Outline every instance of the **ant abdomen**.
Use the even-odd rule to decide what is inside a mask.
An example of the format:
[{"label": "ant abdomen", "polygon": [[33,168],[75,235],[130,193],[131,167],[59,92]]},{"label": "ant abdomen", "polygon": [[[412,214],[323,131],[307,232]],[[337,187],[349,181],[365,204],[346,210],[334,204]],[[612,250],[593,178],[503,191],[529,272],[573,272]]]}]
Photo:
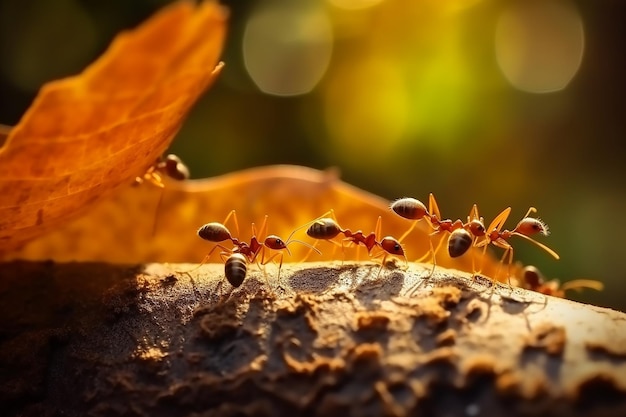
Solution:
[{"label": "ant abdomen", "polygon": [[330,218],[322,218],[315,221],[306,231],[307,235],[313,238],[318,239],[331,239],[337,236],[342,231],[338,224],[334,220]]},{"label": "ant abdomen", "polygon": [[197,232],[198,236],[203,239],[208,241],[215,242],[220,242],[225,240],[232,239],[230,231],[222,224],[217,222],[212,222],[204,225],[199,228]]},{"label": "ant abdomen", "polygon": [[448,251],[451,258],[459,257],[466,253],[473,244],[473,239],[471,235],[467,230],[463,229],[457,229],[452,231],[449,237],[448,242]]},{"label": "ant abdomen", "polygon": [[184,180],[189,179],[190,175],[188,167],[185,165],[179,157],[173,154],[168,154],[165,158],[163,162],[164,166],[164,170],[168,177],[172,178],[172,179],[181,181]]},{"label": "ant abdomen", "polygon": [[228,258],[225,263],[225,276],[231,285],[236,288],[240,286],[243,282],[246,276],[247,272],[247,262],[246,258],[243,254],[239,253],[232,253]]},{"label": "ant abdomen", "polygon": [[390,207],[395,213],[404,218],[413,220],[417,220],[422,218],[429,213],[425,205],[420,201],[414,198],[407,197],[399,199],[391,203]]}]

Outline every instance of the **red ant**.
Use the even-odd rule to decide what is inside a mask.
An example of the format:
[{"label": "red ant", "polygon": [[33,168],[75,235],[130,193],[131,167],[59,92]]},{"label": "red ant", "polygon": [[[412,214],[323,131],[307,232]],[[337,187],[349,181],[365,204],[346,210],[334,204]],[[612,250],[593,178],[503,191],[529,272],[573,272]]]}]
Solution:
[{"label": "red ant", "polygon": [[188,167],[182,161],[179,157],[173,154],[170,154],[165,157],[159,158],[154,164],[149,167],[143,175],[135,178],[133,185],[137,186],[142,184],[146,181],[161,189],[161,192],[156,206],[152,228],[152,236],[156,234],[158,215],[159,209],[162,203],[163,195],[162,191],[165,187],[164,176],[177,181],[181,181],[189,179],[190,175]]},{"label": "red ant", "polygon": [[565,292],[568,290],[579,290],[583,288],[595,289],[599,291],[603,290],[604,286],[601,282],[595,280],[581,279],[569,281],[561,285],[558,279],[547,281],[541,272],[535,266],[528,266],[523,269],[522,276],[522,283],[524,288],[538,292],[546,295],[550,295],[558,297],[565,298]]},{"label": "red ant", "polygon": [[[283,262],[283,249],[291,256],[288,246],[290,243],[297,242],[309,247],[321,254],[317,249],[302,241],[291,239],[295,231],[291,233],[286,241],[275,235],[269,235],[261,242],[257,236],[256,226],[252,222],[252,236],[249,243],[241,241],[233,236],[225,225],[232,216],[238,235],[239,228],[235,210],[232,210],[227,216],[223,223],[214,222],[208,223],[199,228],[197,233],[200,238],[213,242],[218,243],[205,257],[200,265],[204,264],[208,260],[215,249],[219,248],[223,251],[219,254],[225,263],[225,277],[233,287],[238,288],[243,282],[247,273],[247,264],[255,262],[259,265],[265,265],[279,256],[278,279],[280,281],[280,272]],[[266,215],[261,226],[259,236],[263,236],[266,231],[268,215]],[[282,251],[272,255],[266,259],[265,254],[266,249]],[[226,247],[219,243],[228,240],[235,246],[231,249]]]},{"label": "red ant", "polygon": [[[512,231],[506,230],[502,231],[503,226],[511,211],[511,206],[501,212],[492,222],[489,226],[485,234],[485,239],[475,244],[476,247],[484,247],[483,254],[483,261],[485,256],[486,248],[490,243],[505,250],[500,262],[501,266],[507,256],[509,256],[507,277],[510,285],[510,269],[513,258],[513,248],[508,241],[512,236],[519,236],[532,242],[547,252],[556,259],[559,260],[559,255],[554,251],[545,245],[531,238],[530,236],[538,233],[545,236],[549,234],[547,225],[537,218],[527,217],[532,213],[536,212],[535,208],[531,207]],[[499,268],[496,273],[496,277],[498,276]]]},{"label": "red ant", "polygon": [[[393,256],[402,257],[407,264],[407,262],[403,247],[398,240],[390,236],[383,237],[381,240],[377,240],[381,233],[381,216],[379,216],[374,231],[367,235],[360,230],[354,232],[349,229],[344,229],[340,227],[332,209],[315,220],[311,222],[306,232],[308,236],[320,240],[326,240],[342,247],[342,253],[345,247],[345,243],[359,245],[363,245],[367,250],[369,255],[372,256],[372,252],[376,247],[382,251],[374,257],[382,255],[381,266],[378,273],[379,275],[389,255]],[[340,234],[345,235],[340,244],[332,239]],[[332,217],[324,217],[328,215]]]},{"label": "red ant", "polygon": [[143,175],[135,178],[134,184],[139,185],[146,181],[147,181],[160,188],[164,188],[163,176],[179,181],[189,179],[190,176],[188,167],[185,165],[179,157],[173,154],[170,154],[165,157],[159,158],[154,164],[149,167]]},{"label": "red ant", "polygon": [[[439,208],[434,196],[431,192],[429,195],[429,205],[428,210],[423,203],[416,199],[412,198],[401,198],[391,203],[390,208],[398,215],[404,218],[414,221],[410,228],[404,233],[400,239],[401,242],[414,228],[419,220],[426,219],[434,230],[428,237],[447,232],[451,234],[448,239],[448,253],[451,258],[459,257],[466,253],[476,242],[478,238],[485,235],[484,219],[479,216],[477,205],[474,204],[467,219],[467,223],[463,223],[460,219],[453,221],[450,219],[442,219]],[[430,275],[433,275],[436,265],[436,253],[438,253],[443,243],[443,239],[439,240],[437,247],[433,248],[432,242],[429,238],[430,252],[432,258],[433,268]],[[416,262],[422,262],[427,254]]]}]

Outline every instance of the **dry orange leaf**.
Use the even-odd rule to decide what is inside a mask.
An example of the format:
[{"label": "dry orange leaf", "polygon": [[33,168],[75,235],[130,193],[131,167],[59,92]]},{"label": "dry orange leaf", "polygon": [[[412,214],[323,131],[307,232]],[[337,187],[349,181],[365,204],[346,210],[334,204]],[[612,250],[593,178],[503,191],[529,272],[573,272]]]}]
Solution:
[{"label": "dry orange leaf", "polygon": [[[153,187],[127,187],[121,190],[111,199],[103,201],[83,217],[62,228],[31,242],[19,251],[5,254],[4,258],[40,259],[99,261],[124,263],[175,262],[199,263],[215,244],[199,239],[196,233],[200,226],[211,221],[223,222],[230,210],[236,210],[240,230],[237,236],[232,221],[227,226],[236,238],[250,242],[252,222],[259,228],[264,218],[268,214],[267,234],[275,234],[285,239],[297,228],[333,209],[341,227],[372,232],[379,215],[382,219],[382,235],[400,237],[410,226],[410,222],[394,214],[389,208],[389,201],[342,182],[334,171],[321,171],[299,166],[269,166],[251,169],[208,179],[187,181],[183,183],[168,182],[164,190]],[[428,234],[431,230],[425,221],[421,221],[415,231],[403,242],[409,261],[414,261],[429,252]],[[323,255],[313,253],[308,261],[368,259],[366,249],[346,248],[344,255],[330,243],[322,242],[318,246]],[[441,251],[437,259],[440,264],[472,272],[472,255],[479,262],[482,250],[474,249],[461,258],[451,259]],[[285,256],[285,262],[300,262],[310,249],[297,243],[289,246],[292,256]],[[494,275],[498,262],[488,255],[483,272]],[[302,228],[292,238],[314,243]],[[162,198],[158,214],[156,232],[152,233],[155,211],[160,198]],[[221,262],[216,250],[212,261]]]},{"label": "dry orange leaf", "polygon": [[180,127],[188,110],[215,78],[222,66],[218,62],[225,34],[226,10],[214,2],[205,2],[197,6],[185,0],[168,6],[136,29],[119,35],[105,53],[79,75],[45,84],[21,120],[10,132],[0,153],[0,248],[6,250],[44,233],[76,215],[117,187],[126,184],[152,164],[167,148]]}]

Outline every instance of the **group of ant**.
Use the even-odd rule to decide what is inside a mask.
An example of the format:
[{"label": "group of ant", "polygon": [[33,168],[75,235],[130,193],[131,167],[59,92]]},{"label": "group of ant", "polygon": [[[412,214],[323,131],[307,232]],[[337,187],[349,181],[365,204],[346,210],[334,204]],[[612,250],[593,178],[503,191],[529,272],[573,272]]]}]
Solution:
[{"label": "group of ant", "polygon": [[[348,245],[364,246],[371,258],[380,258],[379,274],[389,257],[402,258],[408,267],[408,261],[401,242],[406,239],[420,221],[425,221],[431,230],[429,234],[429,252],[416,262],[424,261],[430,255],[432,267],[429,277],[433,276],[436,266],[436,257],[445,239],[441,238],[435,248],[432,243],[433,236],[448,234],[448,254],[452,259],[465,255],[471,247],[483,249],[480,268],[476,268],[473,257],[473,276],[480,276],[483,262],[489,244],[505,250],[498,267],[507,260],[507,281],[511,288],[511,267],[513,260],[513,247],[509,241],[515,235],[532,242],[556,259],[560,256],[553,250],[531,237],[537,235],[548,236],[548,226],[538,218],[528,217],[537,210],[532,206],[512,230],[502,229],[511,212],[511,207],[504,209],[486,228],[483,217],[479,217],[478,206],[474,204],[465,222],[460,220],[443,219],[435,198],[431,192],[428,207],[416,198],[402,198],[392,202],[389,207],[393,213],[412,222],[406,232],[398,239],[391,236],[381,237],[381,217],[379,216],[374,232],[366,234],[360,230],[352,231],[341,227],[332,209],[315,219],[295,229],[286,240],[274,235],[258,238],[266,235],[267,214],[258,232],[253,222],[252,227],[252,236],[249,242],[238,240],[239,227],[235,211],[231,211],[223,222],[210,222],[200,227],[197,232],[199,237],[215,244],[199,265],[206,263],[215,250],[220,249],[220,256],[225,265],[225,277],[234,288],[241,286],[247,274],[247,265],[255,263],[261,267],[273,261],[278,261],[278,281],[283,261],[283,250],[291,255],[288,245],[296,242],[311,248],[302,262],[306,261],[313,252],[322,253],[316,248],[318,241],[329,241],[343,250]],[[547,281],[535,267],[529,266],[524,269],[519,279],[522,287],[545,294],[563,297],[566,290],[586,288],[601,290],[603,285],[598,281],[582,279],[571,281],[561,286],[557,280]],[[189,170],[176,155],[169,155],[152,165],[142,177],[137,177],[136,183],[147,181],[159,187],[164,188],[163,175],[179,181],[189,178]],[[306,227],[306,235],[316,240],[313,245],[292,238],[296,232]],[[225,225],[231,218],[237,231],[235,237]],[[230,242],[230,246],[224,246],[226,241]]]}]

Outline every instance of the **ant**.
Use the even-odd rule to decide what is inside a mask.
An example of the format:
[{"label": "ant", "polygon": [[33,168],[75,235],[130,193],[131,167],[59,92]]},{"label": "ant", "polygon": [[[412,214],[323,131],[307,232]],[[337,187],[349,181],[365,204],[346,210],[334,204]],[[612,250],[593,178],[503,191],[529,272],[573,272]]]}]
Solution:
[{"label": "ant", "polygon": [[[332,209],[317,219],[312,221],[306,232],[307,235],[318,240],[326,240],[336,245],[340,245],[343,253],[345,247],[345,243],[349,244],[362,245],[367,249],[369,255],[372,256],[372,252],[374,248],[378,248],[382,251],[374,257],[378,257],[382,255],[381,266],[378,272],[377,277],[379,275],[388,257],[393,256],[402,257],[408,267],[408,263],[402,246],[398,240],[391,236],[384,237],[380,240],[377,240],[381,233],[381,216],[378,217],[374,231],[367,235],[360,230],[354,232],[349,229],[342,228],[338,222]],[[332,239],[340,234],[345,235],[340,244]]]},{"label": "ant", "polygon": [[[239,228],[235,210],[232,210],[227,216],[223,223],[215,222],[208,223],[200,227],[197,232],[199,237],[208,241],[217,243],[205,257],[199,266],[206,262],[217,247],[223,251],[219,254],[225,263],[225,277],[233,287],[237,288],[242,284],[247,274],[247,264],[256,262],[260,266],[265,265],[279,256],[278,279],[280,281],[280,272],[283,262],[283,254],[282,250],[286,250],[289,255],[292,255],[288,247],[289,243],[298,242],[321,254],[321,252],[305,242],[291,239],[295,231],[291,233],[286,241],[275,235],[269,235],[262,241],[257,238],[256,226],[252,222],[252,236],[249,243],[240,240],[232,235],[225,225],[228,221],[232,217],[238,235]],[[263,236],[266,232],[268,216],[266,214],[258,235]],[[266,249],[281,251],[266,258],[265,254]],[[231,249],[224,246],[220,243],[229,240],[235,246]]]},{"label": "ant", "polygon": [[180,181],[189,179],[190,175],[188,167],[185,165],[179,157],[173,154],[170,154],[166,156],[159,158],[154,164],[149,167],[143,175],[135,178],[134,183],[135,185],[139,185],[147,181],[160,188],[164,188],[163,175],[174,180]]},{"label": "ant", "polygon": [[[501,230],[511,211],[511,206],[501,212],[492,222],[487,229],[484,240],[475,244],[476,247],[484,247],[483,252],[483,262],[486,250],[489,244],[505,249],[504,253],[500,261],[500,267],[508,255],[508,272],[507,277],[510,288],[510,270],[513,258],[513,246],[507,241],[513,236],[519,236],[534,243],[558,260],[559,256],[556,252],[545,245],[529,237],[538,233],[544,236],[549,234],[547,225],[537,218],[527,217],[538,210],[531,206],[529,209],[513,230]],[[495,275],[497,278],[499,271],[499,267]]]},{"label": "ant", "polygon": [[[409,235],[419,221],[425,218],[434,230],[429,235],[430,254],[432,259],[433,267],[429,276],[433,275],[436,265],[436,253],[438,253],[444,240],[440,239],[436,248],[433,247],[431,237],[438,234],[448,232],[450,235],[448,239],[448,253],[451,258],[456,258],[461,256],[467,252],[469,248],[476,244],[478,238],[485,235],[484,219],[479,216],[477,206],[475,203],[467,218],[467,222],[463,223],[460,219],[453,221],[450,219],[442,219],[439,208],[433,193],[430,193],[428,210],[421,201],[413,198],[401,198],[391,203],[390,207],[393,212],[402,217],[414,221],[409,229],[401,236],[400,241]],[[427,255],[421,258],[416,262],[422,262]]]},{"label": "ant", "polygon": [[[164,176],[177,181],[181,181],[189,179],[190,175],[188,167],[182,161],[179,157],[173,154],[168,154],[167,156],[159,158],[154,164],[149,167],[143,175],[135,178],[133,185],[136,186],[140,185],[147,181],[162,190],[165,189]],[[163,193],[161,192],[156,206],[152,228],[152,236],[155,235],[157,227],[158,213],[162,203]]]},{"label": "ant", "polygon": [[587,288],[594,289],[599,291],[603,290],[604,286],[601,282],[594,280],[580,279],[569,281],[561,285],[557,279],[547,281],[541,272],[535,266],[527,266],[522,271],[523,288],[535,291],[545,295],[550,295],[558,297],[565,298],[565,292],[568,290],[579,290],[583,288]]}]

